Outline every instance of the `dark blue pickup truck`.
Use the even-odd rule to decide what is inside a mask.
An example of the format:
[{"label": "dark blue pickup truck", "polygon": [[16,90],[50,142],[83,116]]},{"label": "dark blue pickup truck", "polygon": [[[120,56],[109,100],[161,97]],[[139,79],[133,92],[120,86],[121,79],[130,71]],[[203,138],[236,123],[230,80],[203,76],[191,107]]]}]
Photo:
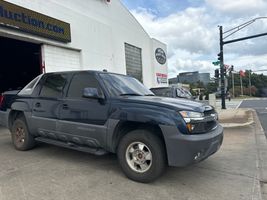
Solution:
[{"label": "dark blue pickup truck", "polygon": [[9,128],[14,146],[18,150],[24,151],[33,148],[37,142],[43,142],[98,155],[102,155],[109,152],[116,153],[121,167],[126,176],[133,180],[141,182],[151,182],[161,175],[166,165],[173,166],[186,166],[203,160],[217,151],[221,146],[223,139],[223,128],[217,123],[218,116],[214,109],[210,106],[189,100],[157,97],[153,93],[134,78],[128,76],[98,71],[74,71],[72,72],[65,72],[49,73],[38,76],[20,91],[5,92],[0,98],[0,123]]}]

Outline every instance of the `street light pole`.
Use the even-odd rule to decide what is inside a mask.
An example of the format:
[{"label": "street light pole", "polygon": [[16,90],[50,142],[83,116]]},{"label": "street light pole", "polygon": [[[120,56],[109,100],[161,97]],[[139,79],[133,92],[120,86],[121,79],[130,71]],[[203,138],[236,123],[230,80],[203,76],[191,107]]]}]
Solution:
[{"label": "street light pole", "polygon": [[231,72],[232,76],[232,86],[233,98],[235,98],[235,94],[234,81],[234,75],[233,71]]},{"label": "street light pole", "polygon": [[220,69],[221,85],[221,107],[222,109],[226,109],[225,100],[225,73],[224,64],[223,47],[224,44],[223,39],[223,30],[222,26],[219,26],[220,40],[220,51],[219,55],[220,59]]},{"label": "street light pole", "polygon": [[226,109],[225,102],[225,81],[224,83],[225,75],[223,49],[223,45],[237,42],[254,38],[265,36],[267,36],[267,32],[255,35],[253,35],[246,37],[239,38],[231,40],[225,41],[224,40],[232,35],[237,32],[253,23],[257,20],[262,19],[267,19],[267,17],[257,17],[238,26],[224,32],[223,31],[223,27],[221,26],[219,26],[220,36],[220,53],[218,54],[220,59],[220,68],[221,86],[221,96],[222,100],[221,105],[222,109]]}]

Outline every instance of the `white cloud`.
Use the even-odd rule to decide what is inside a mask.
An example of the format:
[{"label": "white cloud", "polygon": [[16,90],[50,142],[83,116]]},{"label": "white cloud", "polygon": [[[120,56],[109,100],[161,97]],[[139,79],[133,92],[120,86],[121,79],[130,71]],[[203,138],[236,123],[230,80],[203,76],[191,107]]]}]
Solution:
[{"label": "white cloud", "polygon": [[208,25],[212,20],[209,15],[205,14],[206,12],[204,8],[190,8],[180,13],[175,13],[168,16],[164,18],[157,18],[155,14],[144,9],[133,10],[132,12],[137,19],[141,23],[151,36],[159,39],[164,42],[168,44],[170,54],[171,56],[176,49],[185,49],[192,53],[210,53],[213,46],[216,42],[215,38],[213,36],[217,29],[218,28],[212,28]]},{"label": "white cloud", "polygon": [[[216,60],[219,49],[219,37],[218,24],[223,25],[225,30],[236,26],[261,15],[267,15],[267,3],[262,0],[219,0],[205,0],[206,3],[200,7],[188,8],[165,17],[157,17],[157,13],[151,10],[140,8],[131,11],[149,34],[150,36],[158,39],[168,45],[168,54],[169,76],[172,77],[176,76],[178,73],[186,71],[196,71],[213,73],[215,68],[211,63]],[[251,40],[225,45],[225,63],[234,65],[243,69],[258,68],[264,68],[267,64],[267,36]],[[267,19],[259,20],[230,37],[226,40],[267,32]]]},{"label": "white cloud", "polygon": [[267,5],[266,1],[262,0],[206,0],[206,4],[209,6],[213,7],[214,9],[223,13],[235,15],[249,15],[257,13],[262,13],[266,11]]}]

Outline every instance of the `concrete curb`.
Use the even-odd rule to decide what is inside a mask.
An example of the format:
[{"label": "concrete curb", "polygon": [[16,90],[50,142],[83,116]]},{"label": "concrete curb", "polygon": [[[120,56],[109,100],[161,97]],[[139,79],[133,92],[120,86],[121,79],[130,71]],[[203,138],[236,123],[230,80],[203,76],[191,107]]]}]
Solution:
[{"label": "concrete curb", "polygon": [[248,126],[254,123],[253,119],[252,121],[251,121],[244,123],[220,123],[223,127],[224,128],[230,128],[241,127]]},{"label": "concrete curb", "polygon": [[267,170],[267,142],[265,134],[257,114],[255,110],[253,112],[253,116],[255,120],[256,127],[255,132],[255,136],[257,155],[257,162],[258,172],[257,177],[260,184],[261,199],[267,199],[267,173],[266,168]]},{"label": "concrete curb", "polygon": [[242,123],[219,123],[225,128],[229,128],[242,127],[252,125],[254,123],[254,119],[253,112],[256,112],[252,109],[247,109],[248,112],[250,112],[248,120],[248,122]]}]

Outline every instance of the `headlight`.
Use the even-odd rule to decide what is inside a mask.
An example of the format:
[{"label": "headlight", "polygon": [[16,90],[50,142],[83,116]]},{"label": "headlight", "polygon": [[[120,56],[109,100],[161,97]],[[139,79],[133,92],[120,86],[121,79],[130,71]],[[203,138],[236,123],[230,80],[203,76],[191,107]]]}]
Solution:
[{"label": "headlight", "polygon": [[195,112],[189,111],[181,111],[179,112],[185,120],[187,122],[188,119],[190,123],[191,118],[192,119],[197,119],[195,120],[202,119],[204,117],[204,113]]},{"label": "headlight", "polygon": [[204,116],[204,113],[195,112],[189,111],[181,111],[179,112],[185,121],[186,122],[186,126],[188,131],[191,132],[194,130],[195,126],[195,125],[189,122],[194,121],[202,121]]}]

